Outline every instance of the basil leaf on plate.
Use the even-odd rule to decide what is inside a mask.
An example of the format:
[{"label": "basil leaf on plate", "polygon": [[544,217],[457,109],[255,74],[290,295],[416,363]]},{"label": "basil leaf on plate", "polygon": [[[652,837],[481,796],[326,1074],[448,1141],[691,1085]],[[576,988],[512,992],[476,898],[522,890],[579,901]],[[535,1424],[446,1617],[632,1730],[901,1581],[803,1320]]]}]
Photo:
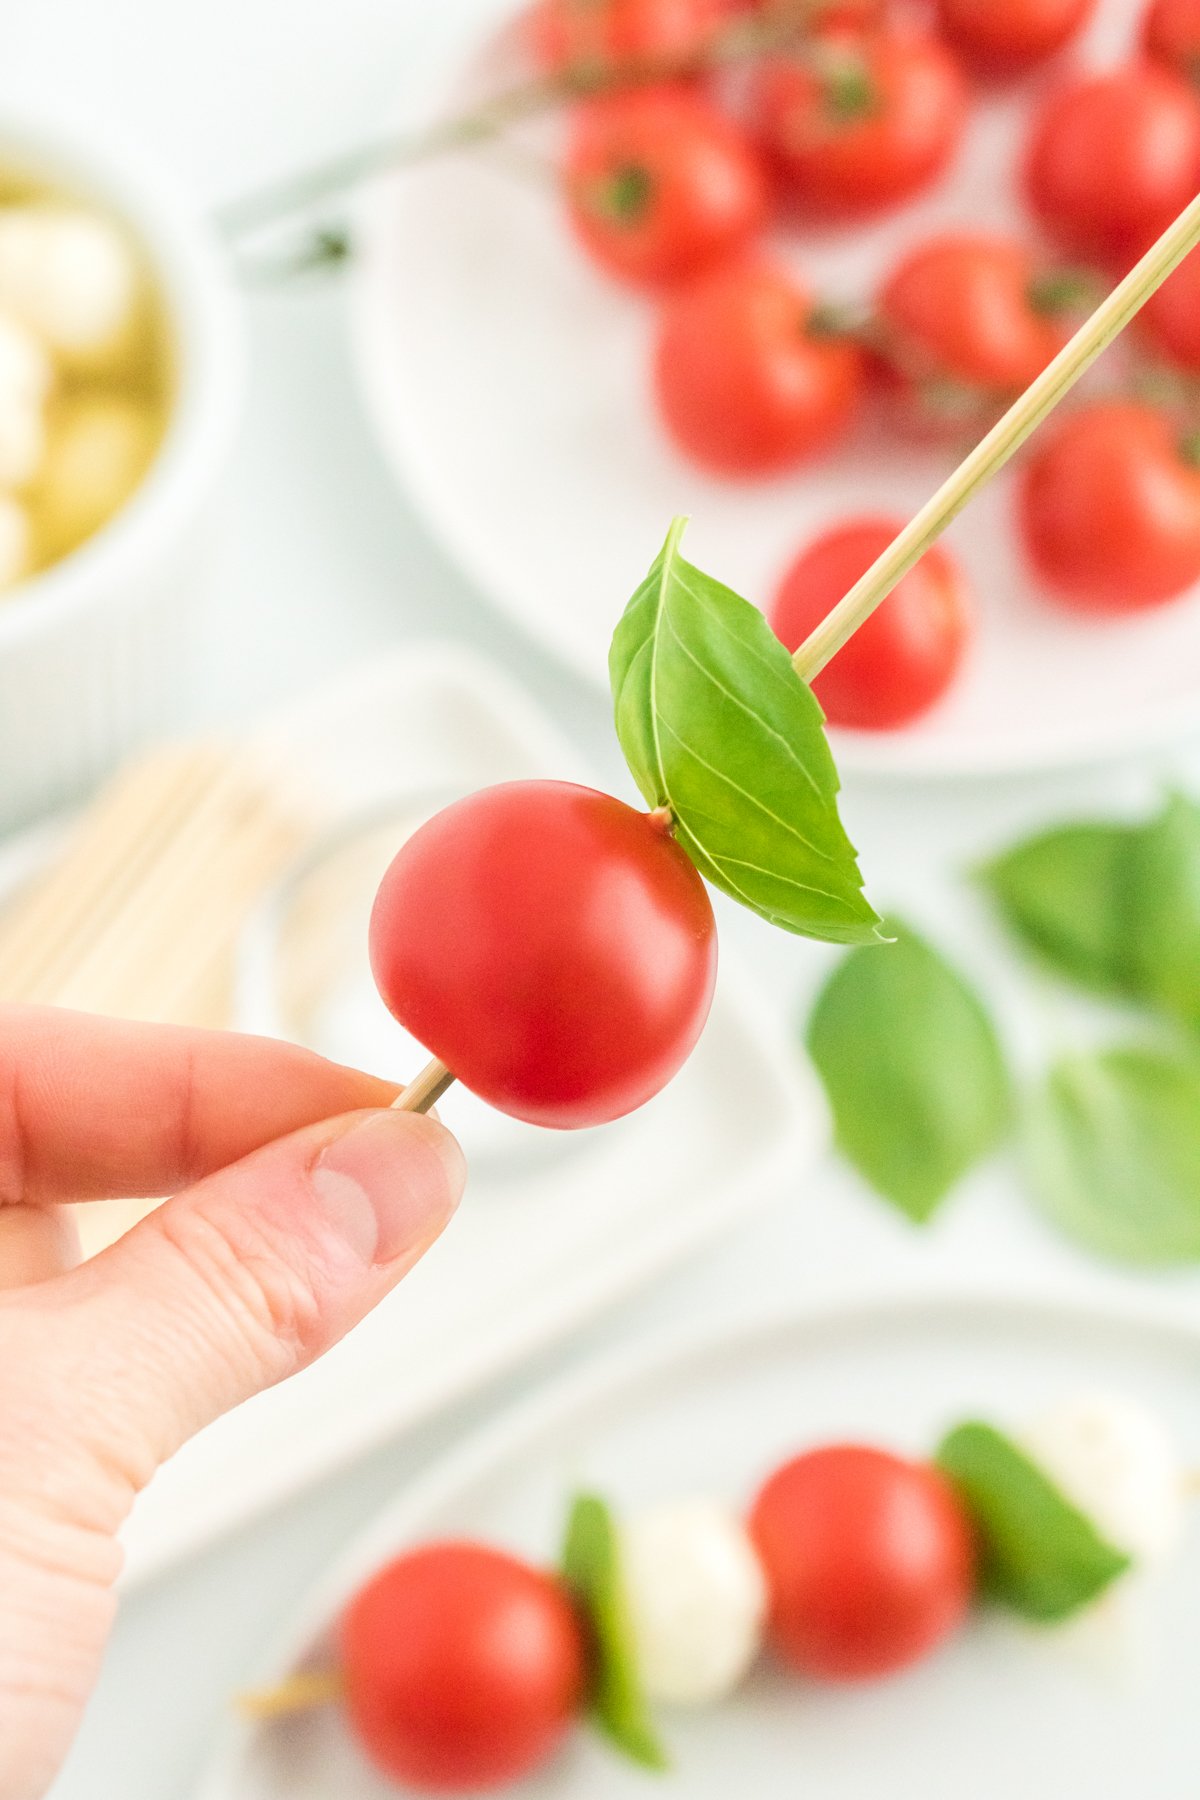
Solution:
[{"label": "basil leaf on plate", "polygon": [[1131,866],[1141,833],[1135,827],[1108,823],[1072,824],[1035,836],[986,864],[979,875],[1010,930],[1057,972],[1080,985],[1107,995],[1127,996],[1135,992],[1139,981],[1131,944],[1129,887]]},{"label": "basil leaf on plate", "polygon": [[647,1770],[662,1771],[669,1767],[665,1751],[651,1724],[639,1674],[622,1578],[618,1529],[609,1506],[598,1496],[582,1493],[571,1504],[561,1561],[562,1576],[590,1626],[594,1659],[591,1711],[598,1724],[617,1748]]},{"label": "basil leaf on plate", "polygon": [[997,1035],[980,1000],[958,972],[924,939],[902,927],[893,946],[854,949],[839,963],[818,998],[808,1028],[808,1047],[831,1102],[839,1147],[869,1183],[916,1222],[927,1220],[963,1174],[997,1144],[1011,1117],[1010,1085]]},{"label": "basil leaf on plate", "polygon": [[1094,1251],[1128,1263],[1168,1265],[1200,1261],[1200,1058],[1164,1050],[1130,1047],[1064,1059],[1053,1070],[1042,1091],[1029,1102],[1024,1122],[1025,1158],[1036,1199],[1044,1212],[1067,1234]]},{"label": "basil leaf on plate", "polygon": [[975,1527],[980,1553],[980,1584],[991,1597],[1033,1621],[1048,1624],[1064,1621],[1094,1600],[1130,1566],[1130,1558],[1103,1539],[1092,1524],[1016,1444],[987,1423],[969,1421],[951,1431],[937,1450],[935,1461],[955,1487]]},{"label": "basil leaf on plate", "polygon": [[671,809],[677,840],[707,880],[775,925],[799,934],[844,944],[866,943],[878,937],[878,917],[864,897],[856,855],[839,819],[836,800],[839,785],[819,703],[793,669],[788,654],[756,607],[683,560],[679,545],[686,520],[676,520],[645,582],[631,600],[615,632],[609,661],[618,738],[637,785],[651,806]]},{"label": "basil leaf on plate", "polygon": [[1159,816],[1136,835],[1131,857],[1130,946],[1138,995],[1152,1008],[1193,1028],[1200,1027],[1200,809],[1186,796],[1170,794]]}]

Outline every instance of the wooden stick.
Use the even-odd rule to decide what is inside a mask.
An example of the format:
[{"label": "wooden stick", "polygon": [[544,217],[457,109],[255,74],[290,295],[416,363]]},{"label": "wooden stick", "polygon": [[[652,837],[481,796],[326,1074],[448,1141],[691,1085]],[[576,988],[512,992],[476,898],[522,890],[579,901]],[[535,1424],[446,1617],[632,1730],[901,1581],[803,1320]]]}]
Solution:
[{"label": "wooden stick", "polygon": [[423,1114],[431,1109],[454,1082],[456,1078],[443,1062],[435,1058],[407,1086],[393,1103],[393,1109]]},{"label": "wooden stick", "polygon": [[1072,339],[793,655],[793,668],[807,683],[813,680],[986,483],[1000,471],[1191,250],[1200,244],[1200,199],[1199,195],[1077,332]]},{"label": "wooden stick", "polygon": [[243,1717],[257,1721],[269,1721],[332,1704],[341,1699],[344,1692],[344,1679],[338,1670],[293,1673],[273,1688],[247,1691],[237,1696],[234,1703],[236,1709]]}]

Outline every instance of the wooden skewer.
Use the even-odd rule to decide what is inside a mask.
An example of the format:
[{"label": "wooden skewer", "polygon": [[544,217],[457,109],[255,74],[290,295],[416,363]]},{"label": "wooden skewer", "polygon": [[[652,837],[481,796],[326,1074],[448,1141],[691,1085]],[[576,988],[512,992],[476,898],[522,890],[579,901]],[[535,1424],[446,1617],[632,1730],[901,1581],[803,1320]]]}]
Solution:
[{"label": "wooden skewer", "polygon": [[433,1058],[405,1088],[393,1103],[393,1109],[423,1114],[430,1110],[455,1081],[456,1077],[439,1059]]},{"label": "wooden skewer", "polygon": [[244,1692],[236,1697],[235,1708],[243,1717],[257,1721],[269,1721],[335,1703],[344,1694],[344,1682],[340,1672],[333,1670],[292,1673],[273,1688]]},{"label": "wooden skewer", "polygon": [[1200,199],[1199,195],[1091,316],[1056,357],[793,655],[793,666],[804,681],[811,682],[988,481],[1000,471],[1191,250],[1200,244]]}]

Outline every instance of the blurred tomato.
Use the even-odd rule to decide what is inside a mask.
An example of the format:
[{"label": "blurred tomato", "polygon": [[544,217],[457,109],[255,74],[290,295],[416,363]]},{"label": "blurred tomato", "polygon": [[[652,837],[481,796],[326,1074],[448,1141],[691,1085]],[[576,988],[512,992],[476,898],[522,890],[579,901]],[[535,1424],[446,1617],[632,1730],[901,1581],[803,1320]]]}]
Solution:
[{"label": "blurred tomato", "polygon": [[389,1778],[426,1791],[462,1791],[517,1780],[542,1764],[556,1750],[582,1704],[586,1680],[585,1638],[568,1596],[557,1581],[522,1562],[480,1544],[450,1542],[426,1546],[397,1559],[369,1581],[350,1604],[341,1626],[347,1712],[356,1734],[371,1759]]},{"label": "blurred tomato", "polygon": [[[908,723],[932,706],[945,693],[964,659],[971,625],[967,585],[956,563],[943,547],[932,547],[814,681],[814,690],[831,724],[861,729],[889,729]],[[850,520],[822,535],[798,556],[782,581],[770,614],[772,626],[789,651],[795,651],[898,535],[903,525],[895,519],[868,517]]]},{"label": "blurred tomato", "polygon": [[571,219],[576,234],[593,259],[610,274],[641,284],[665,283],[695,271],[744,244],[759,226],[766,212],[766,182],[756,150],[730,118],[692,90],[675,88],[634,91],[596,102],[579,112],[568,147],[565,169]]},{"label": "blurred tomato", "polygon": [[912,32],[856,32],[841,30],[819,32],[801,52],[769,58],[755,73],[750,83],[750,105],[765,145],[774,160],[789,199],[802,211],[828,217],[854,217],[890,207],[930,184],[949,163],[961,139],[967,115],[967,89],[953,54],[934,38]]},{"label": "blurred tomato", "polygon": [[1145,13],[1142,29],[1142,44],[1148,54],[1193,81],[1200,80],[1200,0],[1154,0]]},{"label": "blurred tomato", "polygon": [[1077,35],[1095,12],[1097,0],[936,0],[939,28],[952,47],[974,68],[988,77],[1009,77],[1023,73],[1059,51]]},{"label": "blurred tomato", "polygon": [[1058,243],[1071,253],[1094,257],[1124,270],[1186,206],[1200,186],[1200,101],[1181,77],[1148,62],[1072,81],[1050,97],[1036,122],[1026,159],[1026,186],[1036,214]]},{"label": "blurred tomato", "polygon": [[971,1527],[949,1483],[931,1465],[908,1462],[878,1449],[839,1444],[811,1452],[785,1465],[768,1480],[753,1507],[749,1526],[767,1575],[770,1598],[770,1635],[780,1656],[804,1673],[835,1680],[858,1680],[894,1673],[929,1653],[964,1620],[974,1592],[975,1561]]},{"label": "blurred tomato", "polygon": [[678,447],[701,466],[725,475],[757,475],[792,467],[826,447],[849,427],[860,399],[863,379],[863,355],[854,342],[822,329],[809,294],[784,268],[760,259],[746,259],[716,271],[676,291],[662,311],[655,356],[656,391],[662,416]]},{"label": "blurred tomato", "polygon": [[684,60],[702,51],[729,14],[728,0],[537,0],[528,18],[536,59],[551,73],[570,67],[602,68],[629,62]]},{"label": "blurred tomato", "polygon": [[1070,607],[1086,612],[1123,613],[1163,603],[1200,579],[1200,476],[1194,444],[1182,439],[1171,418],[1148,403],[1123,401],[1095,403],[1046,427],[1025,467],[1020,492],[1020,515],[1026,547],[1037,570]]},{"label": "blurred tomato", "polygon": [[1200,252],[1193,252],[1148,301],[1139,317],[1138,324],[1144,338],[1179,367],[1192,374],[1200,374]]}]

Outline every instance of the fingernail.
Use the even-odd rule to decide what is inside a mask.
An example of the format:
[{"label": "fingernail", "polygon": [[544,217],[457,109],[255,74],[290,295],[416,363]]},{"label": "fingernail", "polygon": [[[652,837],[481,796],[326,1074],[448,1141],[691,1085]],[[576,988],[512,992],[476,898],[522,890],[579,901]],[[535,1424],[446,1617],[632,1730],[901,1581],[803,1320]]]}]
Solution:
[{"label": "fingernail", "polygon": [[452,1135],[431,1119],[388,1110],[362,1118],[324,1148],[311,1170],[311,1184],[328,1219],[365,1264],[383,1265],[420,1253],[436,1239],[456,1210],[465,1184],[466,1168],[463,1154]]}]

